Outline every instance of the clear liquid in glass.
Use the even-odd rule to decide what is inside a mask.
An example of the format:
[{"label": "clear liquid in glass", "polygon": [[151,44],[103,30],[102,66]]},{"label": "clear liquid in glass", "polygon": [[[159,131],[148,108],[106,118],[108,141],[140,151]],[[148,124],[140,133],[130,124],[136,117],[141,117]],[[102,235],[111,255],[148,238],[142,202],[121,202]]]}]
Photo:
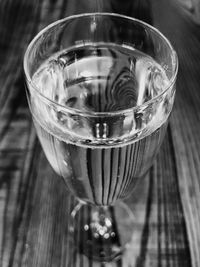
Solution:
[{"label": "clear liquid in glass", "polygon": [[[122,111],[143,105],[164,91],[169,81],[162,67],[150,57],[130,47],[111,44],[88,44],[58,53],[49,58],[36,72],[33,77],[33,82],[42,94],[56,103],[58,108],[41,101],[32,93],[31,98],[31,107],[37,132],[47,158],[54,169],[64,180],[69,188],[75,196],[84,201],[98,205],[113,205],[117,199],[122,199],[131,193],[137,181],[144,176],[152,164],[162,142],[166,129],[169,110],[172,106],[172,101],[166,101],[146,111],[145,115],[136,112],[130,111],[128,116]],[[71,110],[76,110],[78,115],[64,111],[64,106]],[[106,116],[96,116],[90,115],[104,112]],[[115,116],[107,116],[107,112],[117,112]],[[89,115],[82,116],[80,112],[84,112]]]}]

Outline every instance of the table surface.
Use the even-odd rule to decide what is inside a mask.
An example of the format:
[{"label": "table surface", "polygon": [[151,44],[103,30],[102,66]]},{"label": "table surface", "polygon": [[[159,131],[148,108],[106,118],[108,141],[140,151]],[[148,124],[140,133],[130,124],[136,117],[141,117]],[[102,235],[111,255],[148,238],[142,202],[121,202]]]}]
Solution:
[{"label": "table surface", "polygon": [[[0,267],[16,267],[83,266],[135,266],[139,267],[152,266],[162,266],[200,267],[200,261],[200,126],[200,26],[196,25],[184,12],[174,0],[151,0],[124,1],[116,0],[107,1],[77,0],[0,0]],[[135,225],[132,236],[132,245],[120,260],[108,263],[98,263],[79,253],[76,247],[69,243],[69,226],[70,210],[75,202],[74,198],[68,193],[62,181],[52,170],[43,153],[35,132],[26,101],[22,63],[23,55],[28,44],[35,34],[48,24],[58,19],[72,14],[92,11],[110,11],[120,13],[139,18],[151,23],[162,31],[171,41],[177,51],[179,59],[179,69],[175,104],[165,139],[158,156],[148,175],[138,186],[131,198],[131,205],[135,218]],[[80,241],[81,236],[76,236],[76,243]]]}]

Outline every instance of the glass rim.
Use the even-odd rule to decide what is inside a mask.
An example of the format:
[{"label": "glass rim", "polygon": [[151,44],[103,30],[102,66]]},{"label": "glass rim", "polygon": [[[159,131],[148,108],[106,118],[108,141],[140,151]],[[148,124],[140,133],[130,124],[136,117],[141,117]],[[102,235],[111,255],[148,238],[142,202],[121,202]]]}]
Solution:
[{"label": "glass rim", "polygon": [[[136,111],[146,107],[150,105],[167,92],[175,83],[178,71],[178,67],[179,63],[177,54],[171,43],[166,36],[153,26],[139,19],[134,18],[124,15],[116,13],[104,12],[93,12],[89,13],[83,13],[75,15],[68,16],[62,19],[56,20],[55,22],[51,23],[38,32],[28,45],[24,55],[23,62],[23,67],[25,75],[26,80],[30,83],[35,92],[46,102],[54,105],[59,107],[67,112],[71,114],[77,114],[84,116],[84,115],[89,116],[95,117],[104,116],[112,116],[117,115],[124,114]],[[58,103],[42,94],[39,89],[33,81],[28,70],[27,59],[31,49],[34,45],[37,40],[46,32],[50,29],[57,25],[70,20],[78,18],[87,17],[91,17],[94,16],[107,16],[126,19],[148,28],[157,34],[166,42],[172,53],[172,58],[174,66],[174,70],[172,76],[169,81],[165,89],[160,93],[151,99],[139,105],[134,106],[130,108],[114,111],[97,112],[93,111],[83,111],[79,109],[68,107],[59,103]]]}]

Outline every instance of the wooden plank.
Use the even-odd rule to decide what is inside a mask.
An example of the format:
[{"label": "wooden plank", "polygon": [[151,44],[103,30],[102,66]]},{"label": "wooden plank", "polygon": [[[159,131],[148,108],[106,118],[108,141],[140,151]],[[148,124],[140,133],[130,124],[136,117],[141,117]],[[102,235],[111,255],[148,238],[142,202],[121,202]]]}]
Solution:
[{"label": "wooden plank", "polygon": [[31,165],[34,154],[34,148],[36,137],[35,132],[33,129],[30,115],[25,97],[22,67],[22,60],[25,48],[35,32],[37,27],[37,21],[40,10],[39,1],[31,4],[24,1],[1,1],[0,31],[1,35],[0,44],[1,50],[0,59],[1,63],[0,74],[0,149],[0,181],[1,203],[1,215],[0,219],[1,223],[0,240],[0,266],[10,266],[13,264],[14,254],[19,233],[19,229],[21,222],[27,197],[27,191],[30,185],[29,173],[32,169]]},{"label": "wooden plank", "polygon": [[199,251],[200,241],[200,220],[199,215],[200,180],[199,178],[200,168],[199,162],[200,158],[199,151],[199,110],[200,101],[199,88],[200,81],[199,70],[199,60],[200,56],[199,52],[200,40],[200,36],[196,26],[192,21],[188,21],[184,16],[172,3],[166,3],[163,1],[154,1],[154,11],[155,25],[159,27],[171,40],[178,54],[180,65],[177,84],[177,91],[175,107],[172,115],[171,122],[172,138],[174,146],[178,176],[179,185],[184,214],[186,220],[187,232],[192,259],[192,266],[200,266],[200,255]]}]

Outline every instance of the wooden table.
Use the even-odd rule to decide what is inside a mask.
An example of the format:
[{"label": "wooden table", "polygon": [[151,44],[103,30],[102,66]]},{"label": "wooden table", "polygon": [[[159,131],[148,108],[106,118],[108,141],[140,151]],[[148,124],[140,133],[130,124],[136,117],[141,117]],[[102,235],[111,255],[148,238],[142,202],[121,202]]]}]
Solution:
[{"label": "wooden table", "polygon": [[[129,266],[144,267],[148,266],[169,267],[200,267],[200,262],[200,90],[200,28],[196,25],[183,13],[174,0],[130,1],[112,0],[108,1],[76,0],[0,0],[0,267],[61,267],[110,266]],[[159,154],[148,176],[139,184],[132,197],[130,204],[135,216],[135,227],[132,237],[132,246],[119,261],[107,263],[94,262],[78,252],[69,242],[69,211],[76,201],[66,190],[61,179],[53,172],[42,151],[33,126],[25,95],[22,62],[24,52],[29,42],[38,31],[51,22],[71,14],[91,11],[111,11],[137,17],[151,23],[162,31],[171,41],[178,53],[180,66],[177,83],[177,91],[175,104],[165,139]]]}]

